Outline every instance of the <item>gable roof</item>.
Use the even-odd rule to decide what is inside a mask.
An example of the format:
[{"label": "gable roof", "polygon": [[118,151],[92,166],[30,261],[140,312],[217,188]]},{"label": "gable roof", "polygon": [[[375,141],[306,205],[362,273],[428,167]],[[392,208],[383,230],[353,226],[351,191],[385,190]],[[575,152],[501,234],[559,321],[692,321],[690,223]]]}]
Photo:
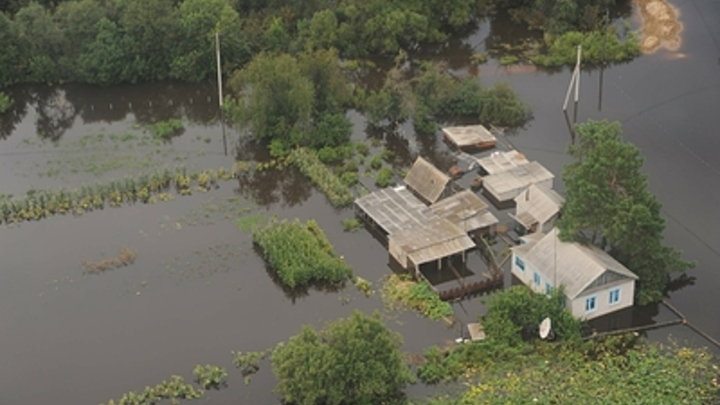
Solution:
[{"label": "gable roof", "polygon": [[529,163],[525,156],[516,150],[511,150],[504,152],[495,152],[484,158],[478,159],[478,163],[488,175],[499,173],[521,165]]},{"label": "gable roof", "polygon": [[409,171],[404,180],[405,184],[417,193],[428,202],[432,203],[436,202],[450,181],[450,177],[445,174],[430,163],[421,157],[418,157]]},{"label": "gable roof", "polygon": [[381,189],[370,194],[356,199],[355,204],[369,216],[388,234],[392,234],[399,231],[420,225],[438,217],[423,202],[403,186]]},{"label": "gable roof", "polygon": [[389,235],[389,243],[399,246],[412,261],[416,265],[432,261],[465,251],[475,247],[475,243],[469,238],[465,232],[446,219],[438,218],[418,226],[393,233]]},{"label": "gable roof", "polygon": [[494,144],[496,141],[496,137],[489,132],[483,125],[473,125],[469,126],[447,127],[442,129],[443,134],[459,147],[464,147],[487,143]]},{"label": "gable roof", "polygon": [[554,179],[554,175],[538,162],[534,161],[529,163],[514,167],[508,170],[487,176],[483,181],[485,189],[490,192],[500,201],[505,201],[501,197],[507,193],[514,194],[506,199],[514,198],[531,184],[532,184]]},{"label": "gable roof", "polygon": [[[527,215],[539,223],[543,224],[548,221],[551,217],[557,213],[564,202],[564,198],[553,190],[546,187],[535,184],[531,184],[521,193],[514,199],[516,204],[522,201],[529,202],[524,210],[515,212],[517,217],[522,218]],[[529,222],[528,226],[533,225]]]},{"label": "gable roof", "polygon": [[561,242],[558,237],[558,229],[554,228],[538,241],[529,241],[525,244],[512,248],[513,252],[521,256],[526,263],[530,263],[536,270],[540,272],[549,280],[555,280],[553,284],[564,285],[566,295],[571,299],[575,299],[599,277],[608,271],[630,279],[639,279],[635,274],[605,252],[594,246],[588,246],[573,242]]}]

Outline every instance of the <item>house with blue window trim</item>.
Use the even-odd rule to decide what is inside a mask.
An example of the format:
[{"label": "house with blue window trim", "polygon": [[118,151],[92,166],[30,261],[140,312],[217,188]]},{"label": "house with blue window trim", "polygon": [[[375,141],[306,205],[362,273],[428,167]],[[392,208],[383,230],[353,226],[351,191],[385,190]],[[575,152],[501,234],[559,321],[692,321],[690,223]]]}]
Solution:
[{"label": "house with blue window trim", "polygon": [[520,245],[512,248],[512,260],[511,268],[512,274],[536,292],[546,293],[556,286],[563,285],[566,298],[566,305],[576,317],[587,320],[599,317],[632,306],[634,302],[635,282],[639,277],[605,252],[594,246],[588,246],[573,242],[563,242],[558,237],[558,229],[554,228],[546,234],[538,232],[522,237]]}]

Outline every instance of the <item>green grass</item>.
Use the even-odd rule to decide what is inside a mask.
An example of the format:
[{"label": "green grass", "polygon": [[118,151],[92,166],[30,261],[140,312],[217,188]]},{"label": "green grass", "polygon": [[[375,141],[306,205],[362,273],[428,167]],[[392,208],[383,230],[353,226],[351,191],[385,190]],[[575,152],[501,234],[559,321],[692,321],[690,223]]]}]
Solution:
[{"label": "green grass", "polygon": [[436,292],[425,282],[417,282],[407,277],[395,275],[391,275],[383,281],[383,298],[388,305],[392,307],[395,303],[418,311],[425,316],[433,320],[439,320],[444,318],[453,316],[454,312],[450,304],[441,300]]}]

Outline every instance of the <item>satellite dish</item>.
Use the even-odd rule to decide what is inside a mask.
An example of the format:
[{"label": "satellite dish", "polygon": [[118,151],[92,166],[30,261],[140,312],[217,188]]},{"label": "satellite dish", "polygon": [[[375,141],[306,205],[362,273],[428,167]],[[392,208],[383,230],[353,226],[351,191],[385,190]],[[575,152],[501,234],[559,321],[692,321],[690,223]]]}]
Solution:
[{"label": "satellite dish", "polygon": [[545,339],[550,335],[551,329],[551,320],[548,316],[540,323],[539,328],[539,335],[541,339]]}]

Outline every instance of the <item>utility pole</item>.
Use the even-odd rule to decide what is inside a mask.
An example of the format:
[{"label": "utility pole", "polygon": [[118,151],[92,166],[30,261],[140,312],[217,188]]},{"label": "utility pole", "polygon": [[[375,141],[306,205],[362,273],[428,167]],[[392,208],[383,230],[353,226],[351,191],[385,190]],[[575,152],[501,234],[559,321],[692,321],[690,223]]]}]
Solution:
[{"label": "utility pole", "polygon": [[222,79],[221,62],[219,40],[219,31],[216,31],[215,39],[216,45],[217,74],[217,78],[218,94],[219,101],[220,117],[225,155],[227,156],[228,154],[226,133],[224,119],[224,110],[222,88]]}]

